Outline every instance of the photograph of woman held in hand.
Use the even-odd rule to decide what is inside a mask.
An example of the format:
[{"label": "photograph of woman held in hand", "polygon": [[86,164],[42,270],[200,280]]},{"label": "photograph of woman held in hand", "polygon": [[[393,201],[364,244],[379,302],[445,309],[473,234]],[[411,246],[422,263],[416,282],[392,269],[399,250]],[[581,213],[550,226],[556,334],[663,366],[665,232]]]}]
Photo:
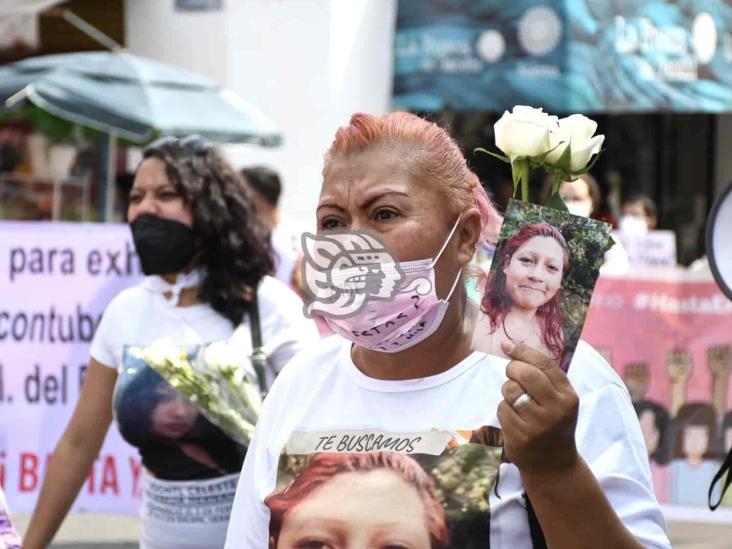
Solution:
[{"label": "photograph of woman held in hand", "polygon": [[494,258],[495,268],[491,270],[481,302],[481,308],[484,314],[478,322],[473,343],[474,348],[488,353],[502,355],[501,342],[525,343],[557,361],[561,361],[564,348],[564,338],[560,306],[562,277],[569,265],[569,249],[563,236],[555,227],[545,222],[528,225],[508,240]]},{"label": "photograph of woman held in hand", "polygon": [[484,288],[480,303],[481,312],[473,339],[473,348],[497,356],[506,357],[502,350],[502,343],[524,344],[557,362],[566,370],[577,345],[607,243],[610,227],[600,222],[572,215],[566,212],[512,200],[509,205],[489,273],[485,278]]}]

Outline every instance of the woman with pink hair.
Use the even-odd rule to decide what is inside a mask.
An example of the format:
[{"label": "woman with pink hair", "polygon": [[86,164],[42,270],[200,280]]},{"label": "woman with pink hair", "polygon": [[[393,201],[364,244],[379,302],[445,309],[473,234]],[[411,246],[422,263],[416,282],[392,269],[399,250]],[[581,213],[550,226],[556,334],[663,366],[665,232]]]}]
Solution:
[{"label": "woman with pink hair", "polygon": [[[424,528],[429,489],[414,489],[396,473],[341,472],[315,486],[300,503],[281,505],[289,490],[300,491],[298,480],[282,494],[277,490],[279,465],[300,456],[328,452],[378,453],[374,456],[347,459],[380,460],[378,452],[389,451],[425,455],[421,463],[433,463],[447,452],[452,433],[501,426],[507,463],[489,468],[471,460],[453,462],[447,471],[424,470],[439,482],[440,493],[469,498],[480,493],[480,526],[466,519],[475,505],[459,505],[446,496],[449,537],[461,547],[502,547],[516,549],[544,546],[576,549],[601,540],[604,548],[669,548],[663,516],[653,495],[642,436],[622,381],[590,345],[579,345],[568,373],[538,348],[507,341],[501,347],[509,361],[471,348],[480,308],[468,298],[464,280],[477,246],[496,239],[501,220],[455,141],[439,126],[409,113],[395,112],[380,116],[357,114],[337,134],[325,157],[322,188],[316,210],[318,233],[311,241],[330,241],[332,254],[321,254],[312,303],[336,334],[297,354],[280,375],[269,392],[241,475],[229,525],[225,549],[262,549],[275,541],[282,547],[292,519],[304,527],[345,528],[343,512],[348,507],[369,525],[378,510],[384,536],[375,541],[362,530],[359,539],[329,538],[321,531],[299,540],[298,549],[397,549],[426,547]],[[396,267],[389,274],[399,279],[392,294],[365,299],[363,307],[341,316],[332,307],[350,298],[337,284],[341,242],[352,242],[354,233],[372,239],[374,249],[388,250]],[[419,538],[389,537],[385,524],[408,521]],[[374,259],[369,249],[358,248],[359,260],[370,261],[367,272],[387,272],[389,263]],[[389,507],[394,500],[405,503],[401,513]],[[353,296],[362,281],[355,270]]]},{"label": "woman with pink hair", "polygon": [[561,232],[549,223],[537,222],[523,227],[500,247],[493,260],[497,263],[488,277],[480,308],[484,314],[478,321],[473,343],[475,349],[501,356],[501,344],[506,341],[525,343],[561,363],[564,351],[563,325],[560,310],[562,277],[569,267],[570,250]]}]

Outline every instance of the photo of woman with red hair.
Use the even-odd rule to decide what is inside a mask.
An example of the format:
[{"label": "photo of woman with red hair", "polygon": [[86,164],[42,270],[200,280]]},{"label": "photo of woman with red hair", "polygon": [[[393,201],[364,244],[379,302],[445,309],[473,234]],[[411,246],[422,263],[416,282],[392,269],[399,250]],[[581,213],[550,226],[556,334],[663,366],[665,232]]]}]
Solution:
[{"label": "photo of woman with red hair", "polygon": [[562,233],[554,226],[546,222],[537,222],[525,226],[507,240],[496,252],[481,302],[482,314],[474,331],[473,348],[493,355],[504,356],[501,350],[501,343],[507,340],[517,344],[524,343],[561,363],[565,345],[560,304],[562,296],[562,281],[570,263],[570,250]]},{"label": "photo of woman with red hair", "polygon": [[450,549],[448,529],[444,510],[436,495],[434,482],[413,458],[405,454],[386,452],[368,453],[316,453],[299,474],[285,487],[265,498],[264,502],[271,512],[269,549],[342,549],[354,547],[361,549]]}]

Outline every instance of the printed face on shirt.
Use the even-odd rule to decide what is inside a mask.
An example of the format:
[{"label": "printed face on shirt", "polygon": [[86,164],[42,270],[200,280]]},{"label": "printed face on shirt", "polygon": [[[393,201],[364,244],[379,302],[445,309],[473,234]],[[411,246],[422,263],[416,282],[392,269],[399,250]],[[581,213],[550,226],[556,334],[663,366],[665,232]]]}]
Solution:
[{"label": "printed face on shirt", "polygon": [[394,472],[384,469],[367,472],[353,472],[338,474],[313,492],[285,515],[278,543],[276,549],[430,549],[430,536],[425,507],[417,490]]},{"label": "printed face on shirt", "polygon": [[144,160],[138,168],[130,194],[127,216],[128,223],[132,223],[140,215],[147,214],[180,222],[190,227],[193,227],[193,216],[190,210],[185,204],[174,183],[170,181],[166,173],[166,164],[158,158],[151,157]]},{"label": "printed face on shirt", "polygon": [[515,251],[504,270],[506,282],[506,290],[515,305],[523,309],[536,309],[547,303],[557,292],[561,286],[564,260],[564,251],[559,243],[552,237],[537,236],[528,240]]},{"label": "printed face on shirt", "polygon": [[640,425],[649,455],[653,454],[658,447],[660,439],[660,434],[655,424],[655,414],[650,410],[645,410],[640,414],[639,421]]},{"label": "printed face on shirt", "polygon": [[175,439],[183,437],[194,425],[199,412],[196,407],[170,386],[161,383],[156,389],[156,393],[160,399],[153,410],[151,420],[151,425],[153,432],[166,438]]},{"label": "printed face on shirt", "polygon": [[709,434],[707,426],[695,425],[689,425],[684,428],[684,433],[683,448],[685,455],[689,458],[701,458],[707,451],[709,443]]}]

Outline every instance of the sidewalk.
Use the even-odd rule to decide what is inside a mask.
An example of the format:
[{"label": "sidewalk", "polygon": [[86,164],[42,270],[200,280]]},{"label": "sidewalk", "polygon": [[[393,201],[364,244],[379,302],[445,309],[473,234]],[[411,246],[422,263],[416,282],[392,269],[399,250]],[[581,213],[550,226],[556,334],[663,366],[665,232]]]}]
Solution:
[{"label": "sidewalk", "polygon": [[[89,514],[69,516],[63,525],[51,549],[137,549],[136,541],[140,533],[140,519],[133,517]],[[669,525],[669,532],[674,549],[729,549],[732,545],[732,524],[718,524],[671,521]],[[27,514],[19,514],[13,517],[23,533],[29,518]]]}]

